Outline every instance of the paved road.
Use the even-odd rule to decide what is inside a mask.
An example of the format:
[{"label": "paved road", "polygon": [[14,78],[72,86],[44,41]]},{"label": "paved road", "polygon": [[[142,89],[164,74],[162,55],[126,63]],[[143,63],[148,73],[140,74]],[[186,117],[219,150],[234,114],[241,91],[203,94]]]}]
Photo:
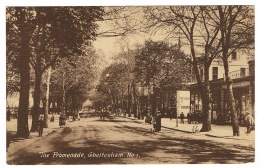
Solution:
[{"label": "paved road", "polygon": [[209,137],[197,134],[191,134],[162,128],[161,132],[153,134],[149,131],[150,126],[137,121],[124,118],[114,118],[104,121],[100,121],[99,118],[88,118],[73,122],[69,122],[65,128],[58,128],[52,133],[39,139],[34,143],[18,151],[7,159],[9,164],[97,164],[127,164],[154,163],[166,164],[175,163],[182,164],[186,163],[190,164],[203,163],[245,163],[254,161],[254,146],[251,144],[240,143],[239,141],[222,139]]}]

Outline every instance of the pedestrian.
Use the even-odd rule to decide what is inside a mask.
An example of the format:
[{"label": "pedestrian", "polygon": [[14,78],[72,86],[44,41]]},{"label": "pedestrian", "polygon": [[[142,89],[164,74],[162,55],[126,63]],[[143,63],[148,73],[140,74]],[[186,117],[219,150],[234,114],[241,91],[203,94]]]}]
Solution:
[{"label": "pedestrian", "polygon": [[54,115],[52,115],[50,121],[51,122],[55,123],[54,122]]},{"label": "pedestrian", "polygon": [[100,113],[100,120],[104,120],[104,113],[106,113],[101,110]]},{"label": "pedestrian", "polygon": [[45,128],[45,123],[43,119],[43,116],[40,116],[40,119],[38,121],[38,129],[39,137],[42,137],[43,131],[44,126]]},{"label": "pedestrian", "polygon": [[227,122],[230,122],[231,120],[231,114],[230,109],[227,114]]},{"label": "pedestrian", "polygon": [[154,131],[160,132],[161,130],[161,115],[160,111],[157,111],[156,122],[156,130]]},{"label": "pedestrian", "polygon": [[252,129],[252,128],[254,125],[254,120],[252,116],[248,113],[248,115],[246,117],[246,122],[245,120],[247,128],[247,133],[250,133]]},{"label": "pedestrian", "polygon": [[199,132],[198,125],[197,126],[198,122],[197,121],[193,121],[193,125],[192,132],[195,133]]},{"label": "pedestrian", "polygon": [[64,127],[66,123],[65,119],[67,118],[61,114],[60,115],[59,119],[59,123],[60,129],[63,125]]},{"label": "pedestrian", "polygon": [[191,114],[192,113],[188,112],[187,117],[188,123],[191,124]]},{"label": "pedestrian", "polygon": [[192,125],[194,118],[194,113],[192,112],[190,112],[190,122]]},{"label": "pedestrian", "polygon": [[156,121],[155,117],[151,115],[150,118],[151,116],[151,125],[150,123],[151,127],[151,133],[154,133],[156,129]]},{"label": "pedestrian", "polygon": [[76,117],[75,114],[73,114],[72,119],[74,121],[76,121]]},{"label": "pedestrian", "polygon": [[181,123],[184,124],[184,116],[183,111],[180,115]]},{"label": "pedestrian", "polygon": [[170,114],[169,118],[170,116],[170,122],[172,120],[173,116],[172,112],[170,110],[169,116]]},{"label": "pedestrian", "polygon": [[244,125],[245,123],[245,115],[244,111],[241,115],[241,125]]},{"label": "pedestrian", "polygon": [[7,121],[10,121],[11,119],[11,112],[9,107],[8,105],[7,111],[6,118],[7,116]]},{"label": "pedestrian", "polygon": [[150,126],[152,123],[152,115],[149,113],[147,113],[147,115],[145,119],[145,123],[148,123]]}]

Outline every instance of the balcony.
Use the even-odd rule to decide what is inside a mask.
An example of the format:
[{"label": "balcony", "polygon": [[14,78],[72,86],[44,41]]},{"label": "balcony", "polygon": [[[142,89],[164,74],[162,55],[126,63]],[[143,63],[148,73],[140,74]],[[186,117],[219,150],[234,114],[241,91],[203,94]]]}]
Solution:
[{"label": "balcony", "polygon": [[[242,78],[248,76],[249,76],[249,68],[241,68],[240,70],[229,72],[229,77],[232,79]],[[225,74],[223,74],[224,79],[225,78]]]}]

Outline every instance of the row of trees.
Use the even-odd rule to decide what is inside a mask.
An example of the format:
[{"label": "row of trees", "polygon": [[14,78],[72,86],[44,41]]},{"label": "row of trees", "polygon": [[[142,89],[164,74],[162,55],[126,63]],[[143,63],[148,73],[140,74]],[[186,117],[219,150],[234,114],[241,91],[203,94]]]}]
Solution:
[{"label": "row of trees", "polygon": [[[14,83],[9,85],[15,85],[19,87],[14,87],[7,85],[7,94],[15,90],[11,88],[19,89],[20,93],[18,114],[17,135],[23,137],[29,137],[28,118],[29,95],[30,85],[30,76],[31,70],[33,70],[34,78],[34,93],[33,98],[34,100],[32,114],[32,126],[30,131],[36,131],[40,105],[42,78],[44,73],[48,72],[46,85],[48,93],[52,69],[56,69],[56,68],[60,62],[59,66],[64,68],[66,62],[82,61],[83,58],[75,58],[73,57],[84,56],[91,57],[91,55],[87,55],[87,51],[86,46],[89,46],[96,36],[96,31],[98,27],[96,21],[101,20],[104,12],[103,7],[9,7],[6,9],[7,15],[6,19],[7,45],[7,79],[19,76],[20,84]],[[79,86],[84,84],[76,82],[72,84],[69,88],[65,88],[65,80],[63,77],[63,92],[76,90],[80,92]],[[45,120],[47,121],[48,109],[45,112]],[[45,102],[48,104],[48,97]],[[81,64],[81,68],[86,65]],[[65,69],[63,74],[67,72]],[[77,66],[80,65],[73,63]]]},{"label": "row of trees", "polygon": [[114,112],[120,108],[129,115],[133,114],[139,118],[143,118],[145,114],[144,103],[146,107],[147,109],[148,105],[154,114],[156,109],[154,105],[154,101],[152,97],[145,102],[141,102],[140,98],[143,94],[143,89],[146,88],[150,90],[149,93],[156,88],[167,88],[173,85],[175,86],[179,86],[187,82],[192,80],[191,68],[190,66],[183,57],[184,53],[180,49],[180,45],[171,45],[162,41],[158,41],[146,40],[143,45],[137,45],[135,49],[121,52],[116,58],[120,55],[121,59],[117,59],[117,62],[112,64],[104,70],[101,76],[99,85],[97,87],[97,95],[101,94],[106,96],[98,99],[92,98],[97,105],[106,108],[106,106],[111,105]]}]

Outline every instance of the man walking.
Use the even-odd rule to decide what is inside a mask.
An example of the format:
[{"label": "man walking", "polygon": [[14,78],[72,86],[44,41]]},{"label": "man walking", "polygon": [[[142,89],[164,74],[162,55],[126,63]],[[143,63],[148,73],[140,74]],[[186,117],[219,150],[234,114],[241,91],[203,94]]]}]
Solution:
[{"label": "man walking", "polygon": [[254,124],[254,120],[252,116],[249,114],[246,116],[246,123],[247,129],[247,133],[251,133],[252,128]]},{"label": "man walking", "polygon": [[181,123],[184,124],[184,116],[183,111],[180,115]]},{"label": "man walking", "polygon": [[188,112],[187,117],[188,123],[191,124],[191,114],[192,113]]},{"label": "man walking", "polygon": [[45,123],[43,119],[43,116],[40,116],[40,119],[38,121],[38,127],[39,137],[42,137],[43,131],[43,129],[45,125]]},{"label": "man walking", "polygon": [[157,111],[156,120],[156,132],[160,132],[161,130],[161,115],[160,111]]}]

